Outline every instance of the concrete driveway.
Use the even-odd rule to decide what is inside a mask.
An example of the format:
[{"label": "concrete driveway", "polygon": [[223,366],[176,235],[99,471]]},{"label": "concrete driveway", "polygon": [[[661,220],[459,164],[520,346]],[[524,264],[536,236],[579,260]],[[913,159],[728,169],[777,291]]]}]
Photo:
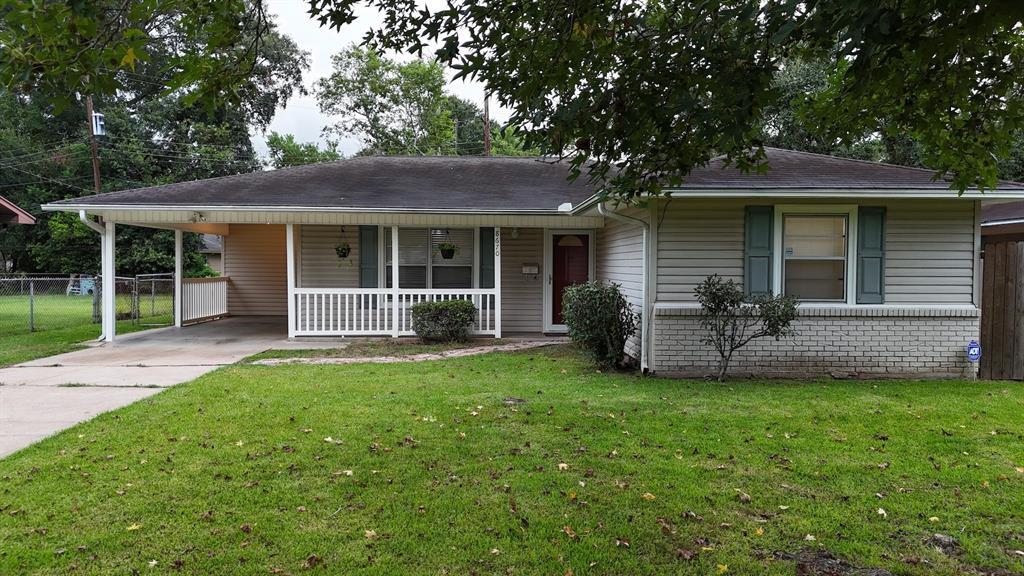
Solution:
[{"label": "concrete driveway", "polygon": [[238,317],[182,328],[158,329],[122,336],[112,345],[96,345],[82,350],[35,360],[0,370],[0,458],[63,429],[107,411],[121,407],[152,395],[166,387],[192,380],[206,373],[268,349],[339,346],[338,341],[291,342],[286,339],[286,322],[280,318]]}]

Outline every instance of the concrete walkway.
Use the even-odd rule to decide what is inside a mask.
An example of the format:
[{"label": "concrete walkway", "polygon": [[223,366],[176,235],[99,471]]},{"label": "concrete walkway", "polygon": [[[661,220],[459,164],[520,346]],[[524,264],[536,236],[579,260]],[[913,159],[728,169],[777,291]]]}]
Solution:
[{"label": "concrete walkway", "polygon": [[87,349],[36,360],[0,370],[0,458],[74,424],[155,394],[162,388],[192,380],[206,373],[268,349],[328,347],[343,345],[336,341],[291,342],[286,339],[286,325],[282,318],[232,318],[179,329],[173,328],[158,329],[121,336],[111,345],[94,345]]}]

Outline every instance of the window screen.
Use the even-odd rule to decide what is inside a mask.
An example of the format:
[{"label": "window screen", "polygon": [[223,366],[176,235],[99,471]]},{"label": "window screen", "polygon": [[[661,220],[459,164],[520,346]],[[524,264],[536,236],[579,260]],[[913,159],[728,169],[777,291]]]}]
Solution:
[{"label": "window screen", "polygon": [[846,271],[848,219],[846,215],[789,215],[783,217],[783,293],[810,301],[846,301]]},{"label": "window screen", "polygon": [[[414,289],[419,288],[427,288],[427,229],[400,228],[398,233],[399,239],[399,260],[400,288]],[[385,269],[386,287],[392,287],[392,235],[388,230],[385,234]]]}]

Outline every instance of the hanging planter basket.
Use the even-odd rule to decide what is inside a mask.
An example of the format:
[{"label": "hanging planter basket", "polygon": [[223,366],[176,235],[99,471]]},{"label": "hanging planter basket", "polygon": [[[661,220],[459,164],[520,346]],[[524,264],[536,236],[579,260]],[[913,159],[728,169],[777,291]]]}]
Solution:
[{"label": "hanging planter basket", "polygon": [[447,242],[439,245],[438,250],[440,254],[443,259],[448,260],[452,259],[458,252],[458,246],[452,243]]},{"label": "hanging planter basket", "polygon": [[336,255],[341,259],[347,259],[351,252],[351,246],[347,242],[343,242],[335,247]]}]

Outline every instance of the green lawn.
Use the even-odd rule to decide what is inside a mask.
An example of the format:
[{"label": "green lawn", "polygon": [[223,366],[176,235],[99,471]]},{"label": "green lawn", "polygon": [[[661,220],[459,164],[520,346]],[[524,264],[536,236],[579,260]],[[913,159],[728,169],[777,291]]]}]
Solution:
[{"label": "green lawn", "polygon": [[[100,335],[100,325],[93,322],[93,300],[91,296],[70,296],[47,294],[40,294],[33,297],[34,332],[29,332],[29,297],[21,295],[0,296],[0,367],[73,350],[80,347],[83,342],[95,339]],[[123,320],[118,322],[118,333],[127,333],[172,323],[171,309],[173,305],[171,296],[158,294],[154,298],[144,295],[140,297],[139,308],[141,319],[137,321]],[[118,294],[116,307],[121,317],[131,312],[131,294]]]},{"label": "green lawn", "polygon": [[[29,333],[8,334],[0,332],[0,368],[22,362],[71,351],[82,348],[87,341],[94,340],[100,336],[101,330],[100,325],[89,323],[69,327]],[[117,334],[125,334],[155,327],[170,325],[173,321],[170,315],[144,319],[140,322],[125,320],[117,322]]]},{"label": "green lawn", "polygon": [[[740,381],[724,385],[598,373],[562,347],[434,362],[380,365],[268,367],[237,364],[66,431],[0,462],[0,574],[408,574],[794,574],[794,562],[777,559],[774,553],[829,552],[859,565],[912,574],[957,574],[974,570],[1024,571],[1024,477],[1024,387],[1010,383],[920,382],[842,382],[796,383]],[[954,536],[960,543],[948,556],[925,542],[934,532]]]}]

